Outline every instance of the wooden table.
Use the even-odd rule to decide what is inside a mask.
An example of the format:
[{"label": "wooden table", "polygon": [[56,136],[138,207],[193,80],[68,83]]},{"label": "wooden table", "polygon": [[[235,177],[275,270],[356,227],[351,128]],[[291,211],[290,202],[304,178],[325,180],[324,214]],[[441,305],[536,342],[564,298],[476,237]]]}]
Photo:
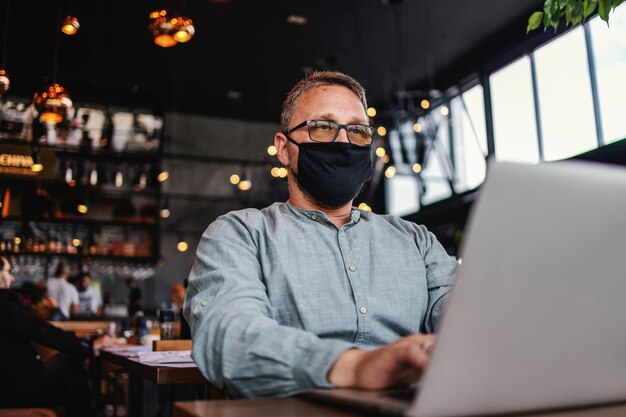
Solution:
[{"label": "wooden table", "polygon": [[[113,349],[102,348],[101,359],[118,366],[128,372],[129,378],[129,416],[134,417],[143,417],[148,407],[153,406],[157,411],[168,405],[170,392],[161,388],[177,384],[201,384],[205,386],[204,398],[224,398],[219,395],[219,391],[203,377],[197,366],[193,364],[183,367],[174,367],[158,366],[140,362],[137,356],[129,356],[128,350],[119,348]],[[143,381],[149,381],[157,386],[157,392],[148,393]],[[154,399],[155,393],[158,398]]]},{"label": "wooden table", "polygon": [[[200,401],[178,402],[174,403],[173,417],[260,417],[264,416],[281,417],[298,417],[302,416],[313,417],[351,417],[373,415],[366,412],[333,406],[302,398],[283,398],[277,399],[234,400],[226,401]],[[546,413],[524,414],[516,414],[517,417],[527,416],[531,417],[623,417],[626,413],[626,403],[594,407]]]},{"label": "wooden table", "polygon": [[208,382],[202,375],[198,368],[194,363],[186,367],[173,367],[157,366],[140,362],[137,357],[128,357],[126,351],[118,349],[110,350],[105,348],[101,350],[102,359],[110,362],[128,371],[130,375],[135,375],[158,385],[177,384],[194,384],[199,383],[203,384]]},{"label": "wooden table", "polygon": [[79,338],[108,334],[111,322],[112,321],[50,321],[49,323],[65,331],[74,333]]}]

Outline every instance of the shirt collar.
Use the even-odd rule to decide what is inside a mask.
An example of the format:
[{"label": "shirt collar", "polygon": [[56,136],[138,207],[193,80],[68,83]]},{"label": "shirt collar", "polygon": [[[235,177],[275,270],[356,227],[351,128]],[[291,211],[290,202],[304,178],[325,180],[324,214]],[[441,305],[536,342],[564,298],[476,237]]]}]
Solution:
[{"label": "shirt collar", "polygon": [[[334,225],[328,218],[325,213],[319,210],[308,210],[300,208],[294,206],[288,202],[285,202],[284,205],[289,211],[299,218],[304,219],[315,221],[323,220],[327,223]],[[345,228],[349,228],[356,224],[360,220],[361,216],[361,211],[353,206],[351,212],[351,221],[344,226]]]}]

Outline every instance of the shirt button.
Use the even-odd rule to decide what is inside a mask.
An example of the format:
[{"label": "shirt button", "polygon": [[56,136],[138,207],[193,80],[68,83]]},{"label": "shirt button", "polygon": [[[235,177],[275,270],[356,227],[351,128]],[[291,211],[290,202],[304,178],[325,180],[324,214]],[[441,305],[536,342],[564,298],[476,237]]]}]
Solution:
[{"label": "shirt button", "polygon": [[350,265],[348,269],[350,270],[348,271],[355,272],[357,268],[355,267],[357,266],[351,265]]},{"label": "shirt button", "polygon": [[365,307],[360,307],[359,311],[360,311],[361,314],[366,314],[367,312],[367,308]]},{"label": "shirt button", "polygon": [[208,301],[206,300],[202,300],[201,305],[202,307],[206,307],[208,305]]},{"label": "shirt button", "polygon": [[311,214],[311,218],[312,220],[316,220],[318,219],[318,215],[314,214],[312,216]]}]

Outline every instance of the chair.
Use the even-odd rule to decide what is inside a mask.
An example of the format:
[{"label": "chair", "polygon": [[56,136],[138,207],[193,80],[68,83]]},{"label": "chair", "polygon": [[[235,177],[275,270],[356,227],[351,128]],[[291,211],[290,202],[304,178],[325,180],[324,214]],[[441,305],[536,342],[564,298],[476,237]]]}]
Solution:
[{"label": "chair", "polygon": [[[181,340],[163,340],[153,341],[153,351],[175,351],[192,350],[192,339],[183,339]],[[204,384],[202,396],[206,399],[228,399],[228,396],[222,391],[209,382]]]}]

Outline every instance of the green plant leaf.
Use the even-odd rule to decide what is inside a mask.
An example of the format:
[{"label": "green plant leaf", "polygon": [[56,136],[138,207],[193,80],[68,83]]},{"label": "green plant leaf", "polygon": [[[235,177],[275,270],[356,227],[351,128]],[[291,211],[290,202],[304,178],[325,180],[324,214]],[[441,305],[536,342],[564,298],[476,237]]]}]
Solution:
[{"label": "green plant leaf", "polygon": [[558,11],[558,3],[554,0],[546,0],[544,4],[544,13],[551,19],[554,14]]},{"label": "green plant leaf", "polygon": [[598,13],[601,19],[608,23],[611,0],[598,0]]},{"label": "green plant leaf", "polygon": [[565,14],[566,20],[566,26],[568,26],[571,24],[572,20],[572,8],[567,6]]},{"label": "green plant leaf", "polygon": [[572,10],[572,16],[582,16],[583,14],[584,8],[582,3],[581,2],[577,2],[573,5]]},{"label": "green plant leaf", "polygon": [[617,8],[624,0],[613,0],[613,9]]},{"label": "green plant leaf", "polygon": [[597,1],[595,0],[585,0],[584,3],[584,11],[583,13],[585,18],[589,17],[595,10],[597,6]]},{"label": "green plant leaf", "polygon": [[544,14],[543,12],[534,12],[530,17],[528,21],[527,32],[528,33],[533,30],[537,29],[541,24],[543,20]]}]

